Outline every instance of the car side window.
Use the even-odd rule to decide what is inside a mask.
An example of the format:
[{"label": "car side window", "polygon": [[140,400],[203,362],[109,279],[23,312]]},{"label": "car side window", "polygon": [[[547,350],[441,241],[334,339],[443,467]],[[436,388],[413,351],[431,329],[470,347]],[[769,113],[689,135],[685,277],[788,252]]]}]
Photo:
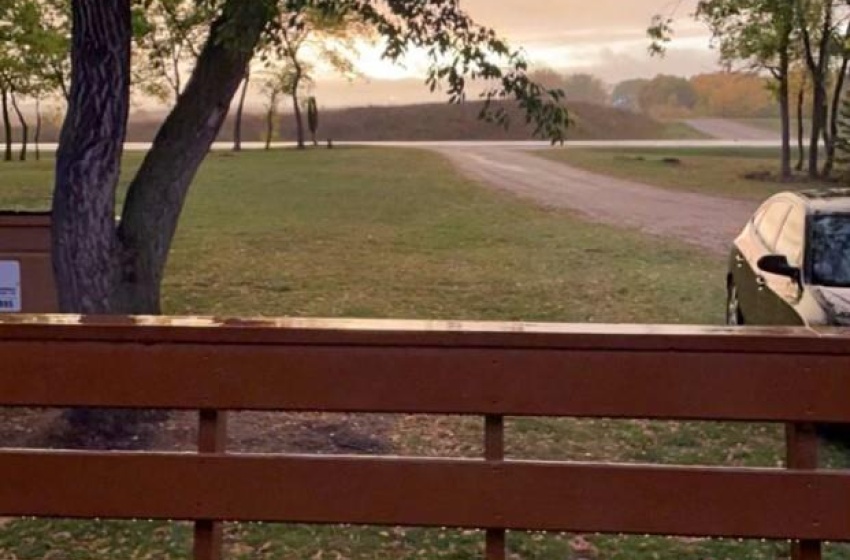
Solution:
[{"label": "car side window", "polygon": [[775,202],[768,207],[756,226],[757,233],[760,238],[769,251],[773,251],[781,229],[784,222],[791,208],[790,204],[786,202]]},{"label": "car side window", "polygon": [[805,231],[805,211],[800,206],[793,206],[786,218],[782,227],[776,243],[775,253],[786,257],[790,265],[800,268],[802,264],[803,250]]}]

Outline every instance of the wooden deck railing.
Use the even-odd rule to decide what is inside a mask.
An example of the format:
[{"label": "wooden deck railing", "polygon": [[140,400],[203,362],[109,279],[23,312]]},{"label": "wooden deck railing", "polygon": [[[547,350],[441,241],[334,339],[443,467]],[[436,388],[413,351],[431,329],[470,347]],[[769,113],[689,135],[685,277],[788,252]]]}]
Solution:
[{"label": "wooden deck railing", "polygon": [[[822,541],[850,541],[850,472],[818,470],[815,423],[850,423],[850,335],[804,330],[738,330],[682,328],[405,322],[317,321],[222,322],[184,319],[113,319],[17,316],[0,319],[0,406],[129,407],[200,410],[198,454],[7,450],[0,453],[0,515],[83,518],[141,518],[196,521],[195,559],[218,559],[221,549],[219,520],[457,527],[487,529],[487,559],[505,558],[504,530],[530,530],[783,539],[794,539],[795,559],[820,559]],[[552,416],[782,422],[788,425],[787,469],[655,466],[505,460],[503,446],[504,416]],[[225,453],[225,412],[229,410],[259,410],[478,415],[485,418],[485,456],[480,460],[332,456],[241,455]]]}]

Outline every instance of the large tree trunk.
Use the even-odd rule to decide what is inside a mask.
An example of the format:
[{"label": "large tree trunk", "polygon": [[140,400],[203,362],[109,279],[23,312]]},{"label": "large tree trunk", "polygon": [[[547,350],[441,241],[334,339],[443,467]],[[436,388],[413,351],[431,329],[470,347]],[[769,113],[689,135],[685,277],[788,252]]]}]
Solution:
[{"label": "large tree trunk", "polygon": [[4,136],[5,146],[4,161],[12,161],[12,144],[13,140],[12,135],[12,130],[8,104],[9,91],[5,88],[1,88],[0,91],[0,97],[2,97],[2,114],[4,129]]},{"label": "large tree trunk", "polygon": [[234,139],[233,151],[242,151],[242,129],[244,108],[248,89],[250,81],[250,67],[246,72],[242,83],[242,87],[236,114],[235,118],[233,139]]},{"label": "large tree trunk", "polygon": [[73,0],[72,80],[68,109],[62,130],[57,154],[52,226],[52,253],[60,310],[66,313],[100,314],[119,311],[112,304],[117,275],[117,240],[115,224],[115,192],[118,182],[129,108],[131,35],[130,0]]},{"label": "large tree trunk", "polygon": [[119,284],[110,304],[113,310],[131,313],[158,313],[160,309],[160,285],[180,214],[191,182],[223,123],[233,98],[244,76],[261,33],[272,14],[274,3],[259,1],[227,0],[222,8],[222,14],[212,25],[209,38],[200,55],[193,73],[177,104],[162,126],[129,189],[118,233],[122,251]]},{"label": "large tree trunk", "polygon": [[27,160],[27,154],[29,135],[29,127],[25,117],[19,107],[15,93],[11,90],[10,95],[11,103],[19,122],[21,129],[21,146],[19,160],[23,162]]}]

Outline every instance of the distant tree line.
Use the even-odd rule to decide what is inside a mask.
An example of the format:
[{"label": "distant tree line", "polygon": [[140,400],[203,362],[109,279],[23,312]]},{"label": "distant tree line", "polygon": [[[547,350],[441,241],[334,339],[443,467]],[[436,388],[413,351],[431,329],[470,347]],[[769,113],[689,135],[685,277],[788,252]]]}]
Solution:
[{"label": "distant tree line", "polygon": [[[71,4],[68,0],[0,0],[0,117],[3,121],[4,160],[26,160],[31,143],[35,145],[35,155],[39,157],[39,143],[46,104],[53,107],[52,114],[63,115],[69,91],[70,72]],[[279,102],[284,96],[292,98],[298,147],[304,147],[308,128],[313,136],[316,132],[305,122],[307,103],[314,81],[314,65],[307,59],[318,60],[346,77],[355,76],[355,40],[372,41],[376,32],[351,12],[311,9],[287,10],[286,0],[280,0],[280,8],[257,47],[253,62],[246,71],[236,109],[233,149],[241,149],[242,137],[241,122],[252,73],[260,78],[260,90],[266,101],[267,119],[277,119]],[[184,91],[219,10],[215,3],[192,0],[132,0],[132,64],[131,86],[134,93],[148,99],[153,99],[170,109],[176,105]],[[20,155],[12,154],[16,138],[20,146]],[[266,141],[271,143],[273,126],[269,126]]]},{"label": "distant tree line", "polygon": [[[689,78],[678,76],[660,74],[650,79],[628,79],[611,86],[590,73],[562,74],[550,69],[539,69],[533,74],[537,80],[550,86],[561,88],[568,100],[604,104],[636,112],[641,112],[659,118],[675,118],[699,116],[712,116],[728,118],[763,118],[778,117],[779,113],[771,78],[749,71],[723,71],[696,75]],[[794,83],[794,92],[802,86],[798,75]],[[810,111],[806,110],[803,115],[809,116]]]},{"label": "distant tree line", "polygon": [[[838,147],[844,144],[840,138],[841,107],[850,57],[850,3],[846,0],[699,0],[694,17],[708,25],[721,61],[726,67],[755,72],[768,77],[782,125],[781,178],[792,178],[792,115],[797,115],[796,133],[801,154],[807,152],[798,162],[798,169],[804,168],[811,179],[829,178],[833,174]],[[662,55],[673,37],[673,14],[655,16],[648,30],[651,40],[650,51]],[[804,146],[802,116],[807,113],[811,120],[807,146]]]}]

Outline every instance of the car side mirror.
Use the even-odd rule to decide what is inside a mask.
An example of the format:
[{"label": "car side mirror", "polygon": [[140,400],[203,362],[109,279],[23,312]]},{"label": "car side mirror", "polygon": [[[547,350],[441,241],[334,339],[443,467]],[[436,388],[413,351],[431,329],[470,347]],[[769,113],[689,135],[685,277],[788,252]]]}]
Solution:
[{"label": "car side mirror", "polygon": [[799,284],[801,280],[800,275],[800,269],[789,264],[786,256],[782,255],[767,255],[757,260],[757,267],[762,271],[773,274],[790,278]]}]

